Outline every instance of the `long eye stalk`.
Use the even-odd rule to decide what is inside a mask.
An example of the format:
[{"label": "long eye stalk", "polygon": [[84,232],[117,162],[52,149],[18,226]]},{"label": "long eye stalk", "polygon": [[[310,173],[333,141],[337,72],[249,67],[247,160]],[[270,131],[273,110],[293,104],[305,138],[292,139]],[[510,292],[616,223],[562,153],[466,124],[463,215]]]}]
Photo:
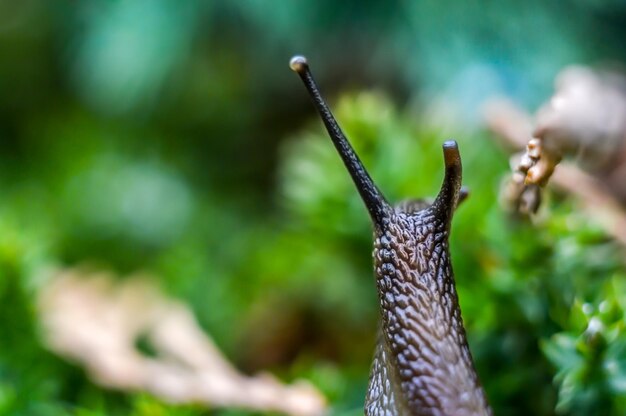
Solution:
[{"label": "long eye stalk", "polygon": [[341,157],[355,184],[370,214],[375,226],[382,227],[390,207],[381,192],[374,183],[354,150],[342,131],[323,98],[309,68],[306,58],[299,56],[294,56],[290,62],[290,67],[300,76],[327,130],[329,135]]}]

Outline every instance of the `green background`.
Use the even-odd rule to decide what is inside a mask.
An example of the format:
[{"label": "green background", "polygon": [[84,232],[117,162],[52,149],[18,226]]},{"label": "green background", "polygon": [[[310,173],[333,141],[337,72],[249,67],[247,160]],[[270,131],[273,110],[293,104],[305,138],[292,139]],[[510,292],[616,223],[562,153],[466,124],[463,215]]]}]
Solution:
[{"label": "green background", "polygon": [[[626,415],[626,274],[623,251],[565,195],[549,193],[539,220],[534,225],[509,219],[498,204],[498,188],[508,168],[508,157],[481,124],[481,104],[492,95],[508,95],[532,111],[552,94],[553,77],[567,64],[622,63],[626,58],[626,3],[615,0],[523,1],[259,1],[82,1],[0,0],[0,415],[243,415],[239,410],[205,410],[195,406],[170,406],[148,395],[113,392],[93,385],[81,369],[53,355],[42,346],[35,303],[41,269],[90,264],[124,275],[141,269],[153,273],[164,292],[189,304],[201,325],[242,372],[270,370],[284,380],[309,379],[328,397],[333,415],[359,415],[362,409],[379,314],[371,265],[371,229],[367,215],[288,60],[295,53],[306,55],[339,120],[375,180],[390,200],[435,195],[443,177],[441,143],[452,136],[459,142],[470,199],[459,209],[453,224],[451,248],[461,306],[478,371],[496,415]],[[602,322],[599,332],[586,330],[593,318]]]}]

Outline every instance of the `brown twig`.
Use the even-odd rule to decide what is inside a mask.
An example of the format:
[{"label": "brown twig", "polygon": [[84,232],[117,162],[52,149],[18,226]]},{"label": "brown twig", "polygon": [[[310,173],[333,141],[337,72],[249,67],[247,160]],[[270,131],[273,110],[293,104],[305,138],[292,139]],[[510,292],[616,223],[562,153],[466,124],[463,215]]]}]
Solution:
[{"label": "brown twig", "polygon": [[[197,403],[212,407],[234,407],[265,412],[278,412],[296,416],[316,416],[325,413],[325,399],[312,385],[301,381],[287,386],[268,374],[249,377],[238,372],[197,324],[190,310],[185,304],[165,297],[147,277],[126,279],[122,282],[107,274],[72,269],[56,272],[39,294],[39,316],[42,322],[44,341],[52,351],[83,366],[93,381],[103,386],[120,390],[148,392],[170,403]],[[135,347],[142,336],[155,350],[156,356],[145,355]]]},{"label": "brown twig", "polygon": [[[570,193],[578,200],[589,217],[598,222],[608,234],[626,247],[626,212],[618,199],[597,179],[570,162],[561,162],[556,168],[550,179],[549,183],[563,191]],[[509,101],[499,100],[486,106],[485,117],[488,128],[495,133],[494,137],[506,146],[515,150],[522,150],[532,138],[531,134],[532,128],[531,116]]]}]

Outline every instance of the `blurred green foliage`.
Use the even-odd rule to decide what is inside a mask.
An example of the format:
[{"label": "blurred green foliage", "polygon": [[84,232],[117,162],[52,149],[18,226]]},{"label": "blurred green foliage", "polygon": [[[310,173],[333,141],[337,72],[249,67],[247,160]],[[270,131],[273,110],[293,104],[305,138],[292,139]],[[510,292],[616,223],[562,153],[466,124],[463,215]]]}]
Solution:
[{"label": "blurred green foliage", "polygon": [[[390,201],[436,194],[443,175],[441,143],[452,136],[459,141],[470,196],[454,219],[451,248],[463,314],[478,370],[496,415],[626,415],[625,270],[623,252],[563,195],[551,195],[535,224],[518,223],[505,216],[497,202],[500,179],[508,169],[507,157],[477,125],[479,103],[491,93],[506,93],[532,106],[549,96],[552,78],[565,63],[602,59],[625,60],[624,44],[626,7],[617,1],[496,3],[468,2],[451,6],[436,1],[379,3],[374,1],[242,2],[106,1],[56,2],[0,0],[0,415],[207,415],[201,408],[170,406],[146,395],[111,392],[93,385],[79,368],[47,352],[40,342],[35,297],[47,268],[90,262],[123,274],[140,269],[152,271],[166,291],[190,304],[200,323],[243,371],[272,370],[284,379],[308,378],[326,394],[336,415],[360,415],[375,339],[378,311],[371,266],[371,231],[366,212],[296,78],[286,66],[291,53],[306,53],[342,124],[368,169]],[[240,415],[246,412],[222,409],[208,414]],[[352,90],[335,101],[337,88]]]}]

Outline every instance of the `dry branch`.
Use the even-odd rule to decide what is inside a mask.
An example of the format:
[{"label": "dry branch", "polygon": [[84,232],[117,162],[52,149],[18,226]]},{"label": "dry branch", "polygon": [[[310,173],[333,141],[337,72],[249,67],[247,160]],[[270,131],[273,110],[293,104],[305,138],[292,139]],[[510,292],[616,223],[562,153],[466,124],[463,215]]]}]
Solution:
[{"label": "dry branch", "polygon": [[[211,340],[202,330],[185,304],[165,297],[147,277],[134,277],[120,281],[104,273],[90,273],[78,269],[60,270],[39,293],[39,311],[45,342],[52,351],[84,367],[93,381],[103,386],[126,391],[141,391],[148,392],[170,403],[197,403],[212,407],[234,407],[260,411],[272,411],[298,416],[314,416],[324,414],[325,399],[311,384],[301,382],[286,386],[267,373],[249,377],[238,372],[227,360]],[[145,337],[157,353],[154,357],[142,353],[136,346],[140,337]]]}]

